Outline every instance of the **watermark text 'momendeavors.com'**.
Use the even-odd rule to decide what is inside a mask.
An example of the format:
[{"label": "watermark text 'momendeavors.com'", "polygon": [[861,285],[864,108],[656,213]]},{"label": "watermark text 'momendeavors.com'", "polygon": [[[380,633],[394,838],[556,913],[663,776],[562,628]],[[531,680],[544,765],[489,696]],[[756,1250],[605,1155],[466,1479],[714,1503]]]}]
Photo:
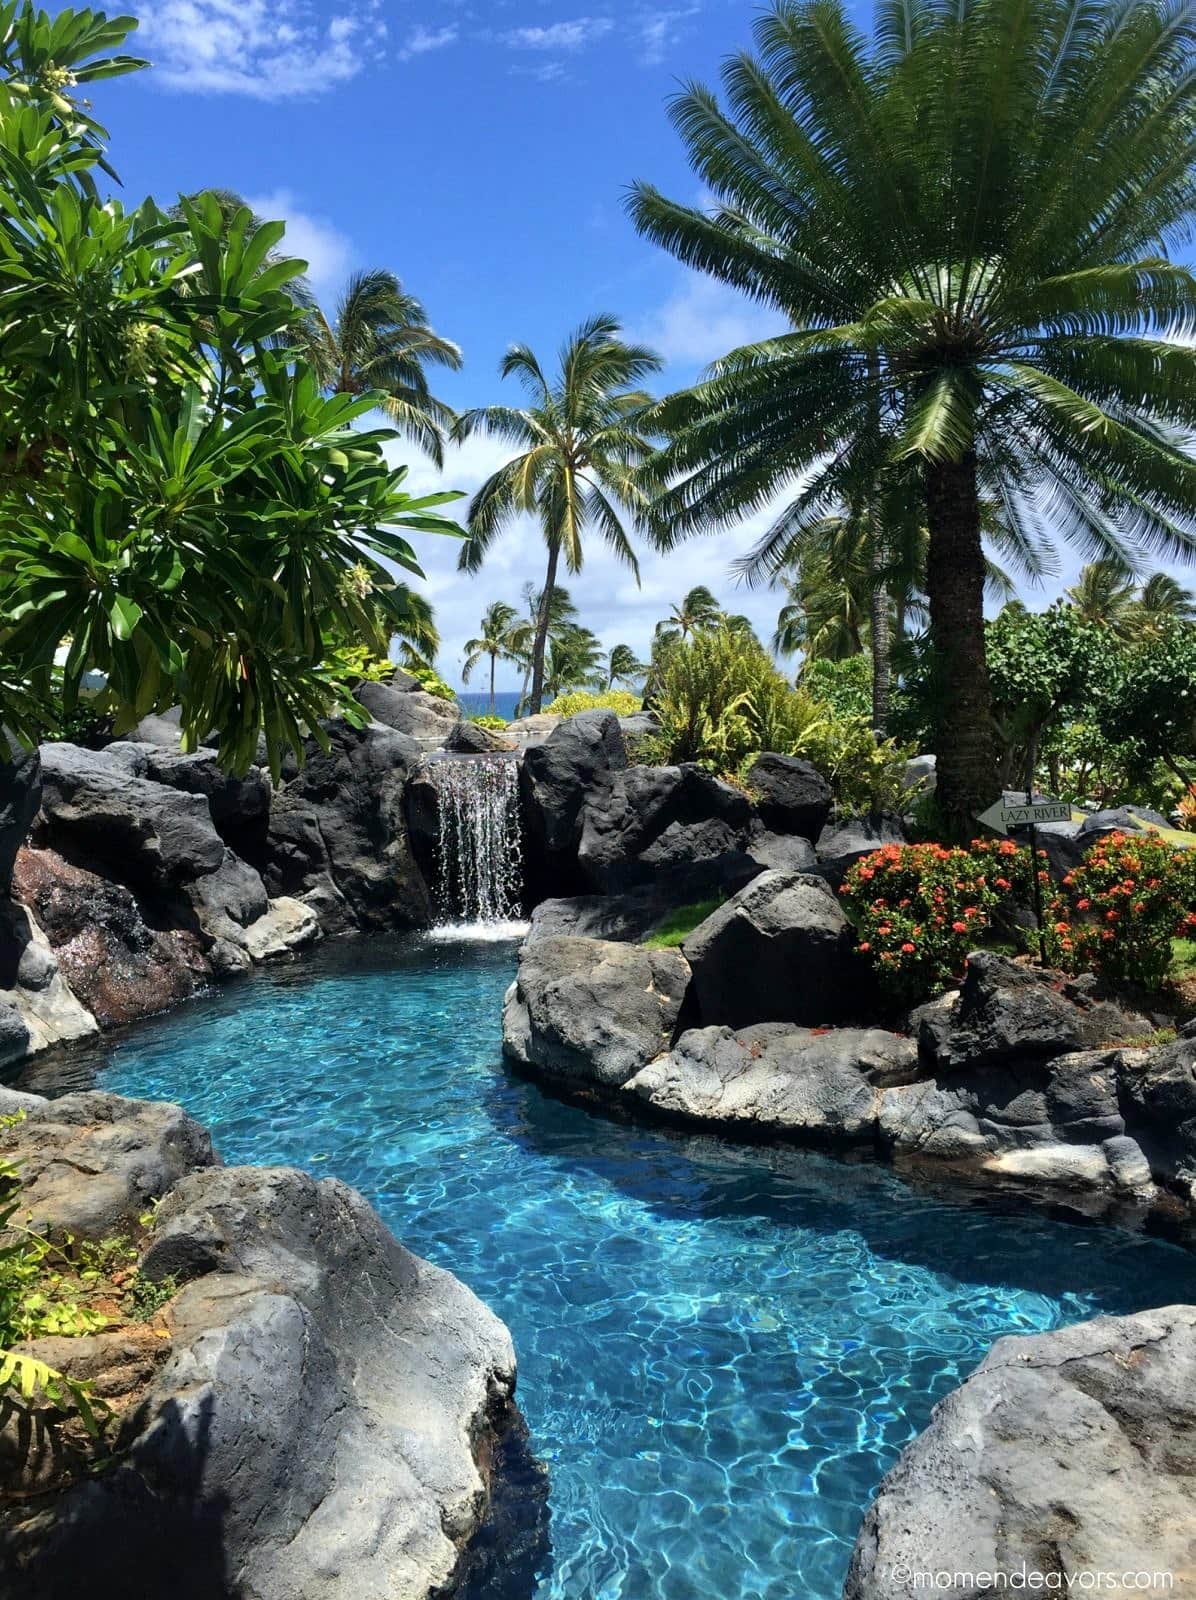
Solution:
[{"label": "watermark text 'momendeavors.com'", "polygon": [[1024,1563],[1010,1568],[987,1570],[918,1569],[910,1564],[897,1563],[880,1567],[881,1580],[906,1588],[929,1593],[956,1593],[964,1596],[982,1592],[1103,1594],[1169,1592],[1174,1590],[1174,1572],[1143,1569],[1105,1569],[1083,1568],[1070,1571],[1043,1571]]}]

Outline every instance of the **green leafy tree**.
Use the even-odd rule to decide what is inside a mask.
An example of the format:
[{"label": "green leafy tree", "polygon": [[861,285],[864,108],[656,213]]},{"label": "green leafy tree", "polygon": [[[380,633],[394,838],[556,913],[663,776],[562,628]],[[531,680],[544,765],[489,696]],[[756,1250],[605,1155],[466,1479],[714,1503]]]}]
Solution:
[{"label": "green leafy tree", "polygon": [[309,335],[305,345],[320,382],[331,391],[356,395],[369,394],[402,435],[417,444],[439,466],[443,466],[445,438],[454,421],[454,411],[431,393],[426,368],[434,365],[458,371],[462,363],[459,347],[433,331],[422,303],[406,291],[395,274],[378,268],[352,274],[330,318],[315,304],[308,314]]},{"label": "green leafy tree", "polygon": [[695,388],[663,404],[655,419],[672,437],[654,467],[661,544],[744,517],[784,492],[789,501],[755,551],[764,571],[783,565],[795,517],[823,515],[871,475],[892,464],[917,474],[929,542],[925,587],[942,691],[937,733],[939,804],[961,833],[998,787],[983,622],[982,496],[1000,500],[1009,534],[1029,555],[1048,532],[1131,566],[1143,549],[1191,557],[1196,468],[1186,442],[1196,421],[1196,352],[1171,338],[1196,326],[1196,277],[1165,253],[1190,225],[1196,135],[1193,13],[1154,3],[988,0],[953,8],[920,0],[881,0],[871,41],[854,30],[838,0],[782,0],[756,22],[757,56],[736,55],[724,68],[725,109],[706,88],[686,87],[671,110],[698,176],[715,197],[713,210],[679,204],[641,183],[630,204],[640,230],[682,259],[781,310],[793,331],[731,353]]},{"label": "green leafy tree", "polygon": [[1196,596],[1169,574],[1155,572],[1142,586],[1133,606],[1132,631],[1138,636],[1156,633],[1172,622],[1196,622]]},{"label": "green leafy tree", "polygon": [[1001,785],[1033,789],[1044,741],[1053,730],[1081,711],[1091,691],[1094,669],[1106,648],[1101,636],[1101,625],[1086,617],[1078,607],[1059,601],[1042,613],[1031,612],[1018,603],[1007,606],[987,627],[987,652],[996,721],[1001,742]]},{"label": "green leafy tree", "polygon": [[526,651],[528,628],[519,617],[515,608],[506,602],[495,601],[488,606],[483,615],[478,636],[467,641],[465,646],[466,654],[462,669],[462,683],[468,683],[472,672],[485,657],[489,659],[489,716],[496,716],[496,700],[495,677],[498,660],[517,662]]},{"label": "green leafy tree", "polygon": [[263,734],[274,772],[332,710],[361,715],[327,658],[347,638],[385,654],[387,630],[411,620],[410,590],[393,572],[420,573],[406,531],[461,532],[434,509],[456,496],[410,497],[382,453],[390,433],[355,426],[377,405],[374,394],[327,396],[311,368],[273,345],[295,317],[287,287],[303,263],[269,257],[284,235],[282,223],[254,224],[248,210],[227,218],[212,196],[184,202],[175,218],[148,201],[131,212],[95,192],[104,131],[72,103],[71,84],[136,67],[128,58],[107,56],[134,24],[88,12],[62,12],[53,21],[12,3],[0,11],[6,61],[0,84],[0,153],[5,195],[0,221],[0,537],[0,645],[6,664],[2,717],[33,738],[54,687],[68,716],[90,669],[107,678],[101,706],[124,732],[145,714],[179,702],[188,745],[218,729],[222,763],[244,768]]},{"label": "green leafy tree", "polygon": [[1136,771],[1145,774],[1156,760],[1161,761],[1178,781],[1185,794],[1196,779],[1196,626],[1175,621],[1161,625],[1124,652],[1102,655],[1093,699],[1095,719],[1109,744],[1130,746]]},{"label": "green leafy tree", "polygon": [[601,314],[582,324],[561,349],[558,375],[551,382],[530,347],[513,345],[500,364],[500,376],[520,378],[531,403],[526,407],[492,406],[463,413],[455,426],[455,438],[465,439],[479,428],[511,444],[519,453],[484,482],[469,504],[468,539],[459,557],[462,570],[478,571],[497,536],[519,515],[530,514],[538,519],[549,555],[531,652],[530,710],[536,714],[542,707],[552,602],[561,557],[570,573],[582,570],[585,532],[592,527],[638,578],[638,563],[624,522],[634,527],[647,504],[636,470],[649,452],[651,442],[639,423],[650,396],[635,386],[660,367],[660,359],[647,348],[622,341],[617,320]]}]

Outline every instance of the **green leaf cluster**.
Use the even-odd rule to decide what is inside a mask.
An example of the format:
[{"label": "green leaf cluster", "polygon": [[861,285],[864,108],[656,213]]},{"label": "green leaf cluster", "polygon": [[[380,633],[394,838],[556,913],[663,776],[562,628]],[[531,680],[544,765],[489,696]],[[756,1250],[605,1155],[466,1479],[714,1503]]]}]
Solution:
[{"label": "green leaf cluster", "polygon": [[420,574],[408,532],[458,532],[436,509],[454,495],[408,496],[382,450],[392,431],[357,426],[379,403],[374,393],[325,395],[316,375],[291,349],[301,311],[288,289],[305,264],[276,254],[284,225],[258,222],[244,207],[229,216],[214,194],[193,195],[168,214],[149,199],[131,211],[96,190],[105,134],[69,96],[72,84],[135,69],[144,63],[110,53],[135,26],[134,20],[66,10],[51,21],[17,0],[0,7],[0,516],[0,716],[29,741],[44,728],[56,655],[60,656],[62,708],[73,712],[85,672],[104,674],[103,704],[121,733],[148,713],[179,703],[188,747],[217,730],[223,764],[240,770],[253,759],[263,736],[273,772],[334,709],[360,716],[329,658],[329,647],[347,638],[386,654],[388,628],[407,619],[409,592],[393,572]]}]

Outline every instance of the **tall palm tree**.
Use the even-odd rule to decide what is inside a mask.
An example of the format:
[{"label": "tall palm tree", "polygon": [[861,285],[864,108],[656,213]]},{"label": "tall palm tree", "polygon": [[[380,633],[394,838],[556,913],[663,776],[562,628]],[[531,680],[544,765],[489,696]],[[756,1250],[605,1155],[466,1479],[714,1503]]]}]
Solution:
[{"label": "tall palm tree", "polygon": [[683,259],[782,311],[793,331],[731,353],[698,386],[662,405],[655,419],[672,437],[653,464],[660,545],[736,520],[785,491],[789,502],[754,551],[763,572],[782,567],[796,519],[825,514],[848,487],[896,462],[917,473],[929,543],[926,582],[933,644],[943,690],[937,737],[939,802],[951,827],[963,832],[996,792],[997,776],[983,624],[982,494],[999,499],[1010,535],[1029,551],[1046,526],[1088,553],[1135,565],[1146,549],[1188,559],[1196,552],[1196,464],[1186,444],[1196,426],[1196,351],[1172,337],[1196,328],[1196,276],[1165,253],[1191,221],[1196,140],[1196,11],[1160,0],[977,0],[955,7],[928,0],[878,0],[872,41],[855,31],[839,0],[780,0],[754,24],[758,56],[733,56],[723,71],[727,109],[705,88],[686,87],[671,112],[701,181],[717,198],[713,214],[637,185],[629,203],[639,230]]},{"label": "tall palm tree", "polygon": [[1136,636],[1148,636],[1157,634],[1170,622],[1196,622],[1196,596],[1169,574],[1155,572],[1142,587],[1132,609],[1132,628]]},{"label": "tall palm tree", "polygon": [[425,368],[430,365],[459,370],[462,358],[458,346],[432,331],[423,305],[403,288],[395,274],[378,268],[352,274],[330,320],[316,304],[308,316],[308,352],[320,382],[330,390],[357,394],[373,388],[382,392],[381,409],[401,433],[419,446],[439,466],[443,466],[445,437],[455,418],[452,409],[431,394]]},{"label": "tall palm tree", "polygon": [[592,527],[638,578],[638,563],[624,523],[634,527],[647,505],[637,469],[651,450],[651,441],[639,421],[650,400],[646,392],[633,386],[660,368],[660,358],[645,347],[622,341],[620,324],[612,317],[600,314],[579,326],[560,351],[558,375],[550,382],[529,346],[513,345],[500,364],[501,377],[518,376],[531,403],[521,409],[498,405],[465,412],[457,421],[453,436],[463,440],[479,428],[510,443],[521,452],[484,482],[470,502],[467,538],[458,561],[461,570],[478,571],[496,537],[516,517],[527,512],[538,517],[549,556],[532,651],[530,706],[533,714],[541,709],[552,598],[562,555],[569,573],[582,570],[584,533]]},{"label": "tall palm tree", "polygon": [[467,684],[474,669],[484,657],[489,657],[489,715],[496,715],[496,691],[495,682],[496,668],[498,660],[517,661],[526,636],[526,629],[514,607],[504,601],[494,601],[487,607],[481,620],[479,635],[467,641],[465,646],[466,654],[462,668],[462,682]]},{"label": "tall palm tree", "polygon": [[646,669],[638,659],[631,646],[624,644],[616,644],[611,649],[606,660],[606,688],[612,690],[617,683],[632,685],[642,679]]},{"label": "tall palm tree", "polygon": [[710,589],[702,584],[689,590],[680,603],[672,606],[668,617],[657,624],[656,633],[660,635],[675,636],[683,640],[695,632],[714,627],[722,617],[722,608]]},{"label": "tall palm tree", "polygon": [[1065,596],[1083,620],[1109,629],[1117,638],[1126,639],[1133,633],[1135,585],[1133,577],[1119,562],[1105,559],[1086,564],[1081,571],[1076,584],[1066,590]]},{"label": "tall palm tree", "polygon": [[550,640],[544,674],[544,690],[551,700],[570,690],[591,687],[601,683],[602,656],[600,642],[590,629],[569,622],[557,631]]},{"label": "tall palm tree", "polygon": [[[532,666],[533,647],[541,608],[544,601],[544,590],[531,581],[526,581],[520,590],[526,613],[519,620],[516,659],[524,672],[518,704],[519,715],[525,714],[528,705]],[[553,588],[548,598],[548,636],[549,640],[561,629],[577,621],[579,611],[568,590],[558,583]]]}]

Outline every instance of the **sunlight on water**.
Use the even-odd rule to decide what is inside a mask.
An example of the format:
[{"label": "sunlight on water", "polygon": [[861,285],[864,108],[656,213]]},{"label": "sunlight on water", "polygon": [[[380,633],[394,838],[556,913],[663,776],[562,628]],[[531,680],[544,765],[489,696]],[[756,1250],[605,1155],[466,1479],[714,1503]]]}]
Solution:
[{"label": "sunlight on water", "polygon": [[[541,1566],[535,1600],[837,1600],[859,1521],[879,1479],[940,1399],[1003,1333],[1037,1331],[1093,1315],[1193,1299],[1193,1258],[1158,1241],[914,1193],[887,1170],[805,1153],[734,1147],[615,1123],[554,1101],[503,1070],[498,1015],[515,954],[502,944],[396,944],[378,939],[331,946],[305,966],[271,970],[127,1034],[112,1048],[105,1088],[179,1100],[210,1125],[226,1161],[293,1162],[362,1188],[409,1247],[460,1274],[511,1326],[520,1362],[519,1396],[537,1452],[551,1472],[551,1548]],[[486,1600],[526,1600],[527,1590],[498,1586]]]}]

